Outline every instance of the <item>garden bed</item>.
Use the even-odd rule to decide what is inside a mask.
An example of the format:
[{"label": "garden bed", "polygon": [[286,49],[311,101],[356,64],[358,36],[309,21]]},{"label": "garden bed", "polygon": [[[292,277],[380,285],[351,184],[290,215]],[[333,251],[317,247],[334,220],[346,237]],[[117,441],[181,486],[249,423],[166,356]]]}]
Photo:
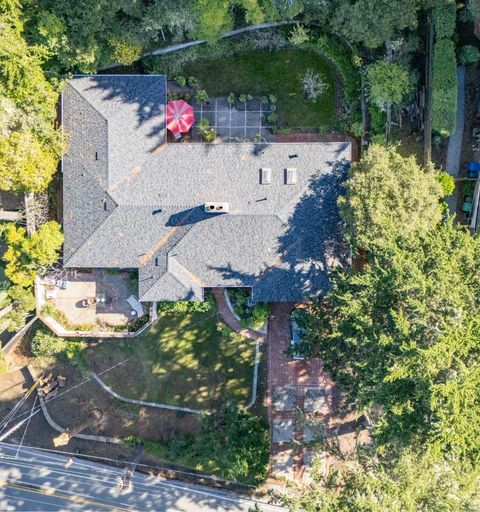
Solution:
[{"label": "garden bed", "polygon": [[242,327],[248,327],[254,329],[254,330],[265,331],[270,309],[268,304],[261,302],[253,303],[250,301],[251,297],[251,293],[249,289],[240,288],[234,289],[231,288],[226,290],[228,300],[232,306],[234,314],[236,315]]},{"label": "garden bed", "polygon": [[[201,85],[210,96],[227,96],[232,92],[237,95],[248,94],[253,96],[274,95],[278,100],[278,126],[283,128],[316,127],[332,128],[335,123],[335,71],[330,63],[313,52],[297,49],[283,49],[269,52],[253,52],[243,55],[196,62],[185,66],[184,73],[198,78]],[[325,92],[315,102],[305,99],[302,84],[302,79],[308,70],[318,73],[326,84]]]}]

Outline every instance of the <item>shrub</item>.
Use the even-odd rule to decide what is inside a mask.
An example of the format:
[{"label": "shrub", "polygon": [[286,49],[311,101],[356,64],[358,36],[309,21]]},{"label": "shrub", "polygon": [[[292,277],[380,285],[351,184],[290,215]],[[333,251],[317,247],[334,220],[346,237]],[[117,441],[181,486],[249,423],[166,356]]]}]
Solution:
[{"label": "shrub", "polygon": [[370,103],[368,107],[370,118],[370,125],[371,129],[374,134],[384,134],[385,130],[386,120],[386,116],[385,112],[381,110],[377,105]]},{"label": "shrub", "polygon": [[200,133],[204,141],[209,142],[213,142],[215,139],[216,135],[215,128],[211,126],[209,120],[206,118],[201,118],[203,119],[199,122],[197,126]]},{"label": "shrub", "polygon": [[308,69],[302,78],[301,81],[306,98],[315,102],[320,98],[328,86],[323,80],[321,76],[317,73],[310,69]]},{"label": "shrub", "polygon": [[453,177],[446,172],[439,172],[437,178],[437,180],[440,184],[442,188],[444,196],[449,196],[453,194],[455,187],[455,181]]},{"label": "shrub", "polygon": [[66,340],[53,334],[49,331],[42,329],[38,329],[34,336],[31,343],[31,349],[33,354],[37,357],[45,357],[57,355],[65,351],[66,347]]},{"label": "shrub", "polygon": [[109,41],[111,48],[111,61],[123,64],[124,65],[129,65],[141,58],[143,48],[138,42],[130,38],[130,40],[127,40],[119,38],[113,38]]},{"label": "shrub", "polygon": [[161,459],[205,472],[213,473],[225,478],[254,485],[261,484],[266,478],[268,471],[269,445],[268,425],[265,421],[240,408],[234,402],[225,405],[219,410],[211,414],[204,414],[200,415],[201,431],[195,436],[187,435],[182,437],[177,436],[169,443],[133,437],[126,438],[126,442],[132,445],[140,441],[144,443],[145,451]]},{"label": "shrub", "polygon": [[270,306],[266,303],[260,302],[256,303],[251,313],[251,326],[256,329],[263,327],[267,320],[270,313]]},{"label": "shrub", "polygon": [[349,125],[349,126],[348,130],[351,135],[358,138],[362,136],[363,134],[363,127],[361,122],[354,122]]},{"label": "shrub", "polygon": [[432,90],[432,129],[445,137],[455,131],[456,122],[457,92],[456,62],[454,44],[451,40],[441,40],[436,43],[434,47],[433,69]]},{"label": "shrub", "polygon": [[178,314],[199,313],[206,313],[215,310],[215,301],[212,294],[207,293],[204,301],[180,301],[172,302],[166,301],[158,303],[157,310],[159,314],[168,313]]},{"label": "shrub", "polygon": [[207,102],[209,97],[208,96],[207,92],[203,89],[199,89],[195,95],[195,100],[199,103],[203,103]]},{"label": "shrub", "polygon": [[330,37],[320,37],[315,44],[311,44],[311,48],[335,64],[339,71],[342,78],[345,96],[348,102],[355,104],[359,103],[361,84],[359,69],[360,63],[349,47],[338,38]]},{"label": "shrub", "polygon": [[275,113],[277,112],[272,112],[265,117],[265,118],[267,122],[272,124],[276,122],[278,118],[278,115]]},{"label": "shrub", "polygon": [[187,83],[188,87],[192,88],[196,88],[199,87],[199,81],[196,77],[190,76],[189,78],[188,76]]},{"label": "shrub", "polygon": [[65,355],[68,361],[75,367],[80,371],[83,376],[88,376],[90,372],[88,363],[85,352],[85,345],[83,342],[75,341],[66,342]]},{"label": "shrub", "polygon": [[238,100],[238,101],[242,103],[246,103],[247,101],[247,95],[242,93],[242,94],[239,95]]},{"label": "shrub", "polygon": [[309,39],[309,31],[303,25],[297,24],[292,30],[289,38],[289,42],[295,46],[299,46],[308,41]]},{"label": "shrub", "polygon": [[470,45],[465,46],[461,47],[458,53],[459,62],[464,65],[468,65],[476,63],[480,60],[480,52],[478,48],[474,46]]},{"label": "shrub", "polygon": [[437,41],[441,39],[448,39],[452,37],[455,31],[456,17],[456,10],[457,10],[455,1],[451,0],[437,0],[433,9],[433,15],[435,30],[435,36]]},{"label": "shrub", "polygon": [[271,94],[269,94],[268,97],[268,101],[272,104],[276,104],[277,102],[277,97],[275,95]]},{"label": "shrub", "polygon": [[232,92],[230,92],[226,99],[230,106],[234,105],[236,101],[236,95]]},{"label": "shrub", "polygon": [[176,84],[181,87],[185,87],[187,83],[187,79],[184,76],[180,75],[179,76],[175,76],[174,79],[173,79]]}]

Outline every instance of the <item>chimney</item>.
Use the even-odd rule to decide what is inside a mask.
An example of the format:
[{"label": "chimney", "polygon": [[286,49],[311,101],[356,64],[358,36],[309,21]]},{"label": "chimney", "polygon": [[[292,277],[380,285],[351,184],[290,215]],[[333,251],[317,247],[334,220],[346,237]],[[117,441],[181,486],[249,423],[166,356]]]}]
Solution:
[{"label": "chimney", "polygon": [[207,202],[204,207],[204,211],[207,213],[228,213],[229,209],[229,203],[227,202]]}]

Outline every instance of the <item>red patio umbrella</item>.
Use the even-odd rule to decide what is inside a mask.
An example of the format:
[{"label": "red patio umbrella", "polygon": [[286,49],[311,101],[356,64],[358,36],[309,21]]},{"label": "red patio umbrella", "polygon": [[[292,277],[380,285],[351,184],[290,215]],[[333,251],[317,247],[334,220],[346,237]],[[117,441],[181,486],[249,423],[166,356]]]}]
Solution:
[{"label": "red patio umbrella", "polygon": [[168,102],[166,111],[167,123],[167,128],[174,133],[186,132],[190,129],[194,122],[194,116],[193,107],[183,100],[172,100]]}]

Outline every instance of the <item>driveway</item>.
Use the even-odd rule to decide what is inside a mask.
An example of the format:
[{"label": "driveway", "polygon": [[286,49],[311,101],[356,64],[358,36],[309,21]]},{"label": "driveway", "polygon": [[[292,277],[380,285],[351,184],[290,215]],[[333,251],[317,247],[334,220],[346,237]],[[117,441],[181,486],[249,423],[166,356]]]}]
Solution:
[{"label": "driveway", "polygon": [[[320,359],[295,360],[282,354],[290,345],[289,316],[296,304],[290,303],[271,303],[271,314],[269,320],[267,340],[269,369],[268,374],[268,391],[269,415],[271,430],[271,476],[294,479],[298,481],[308,482],[313,457],[320,457],[325,465],[327,461],[327,453],[317,455],[302,445],[317,437],[318,431],[311,426],[326,430],[332,408],[333,383],[325,372]],[[314,423],[309,421],[307,426],[301,417],[314,418]]]}]

